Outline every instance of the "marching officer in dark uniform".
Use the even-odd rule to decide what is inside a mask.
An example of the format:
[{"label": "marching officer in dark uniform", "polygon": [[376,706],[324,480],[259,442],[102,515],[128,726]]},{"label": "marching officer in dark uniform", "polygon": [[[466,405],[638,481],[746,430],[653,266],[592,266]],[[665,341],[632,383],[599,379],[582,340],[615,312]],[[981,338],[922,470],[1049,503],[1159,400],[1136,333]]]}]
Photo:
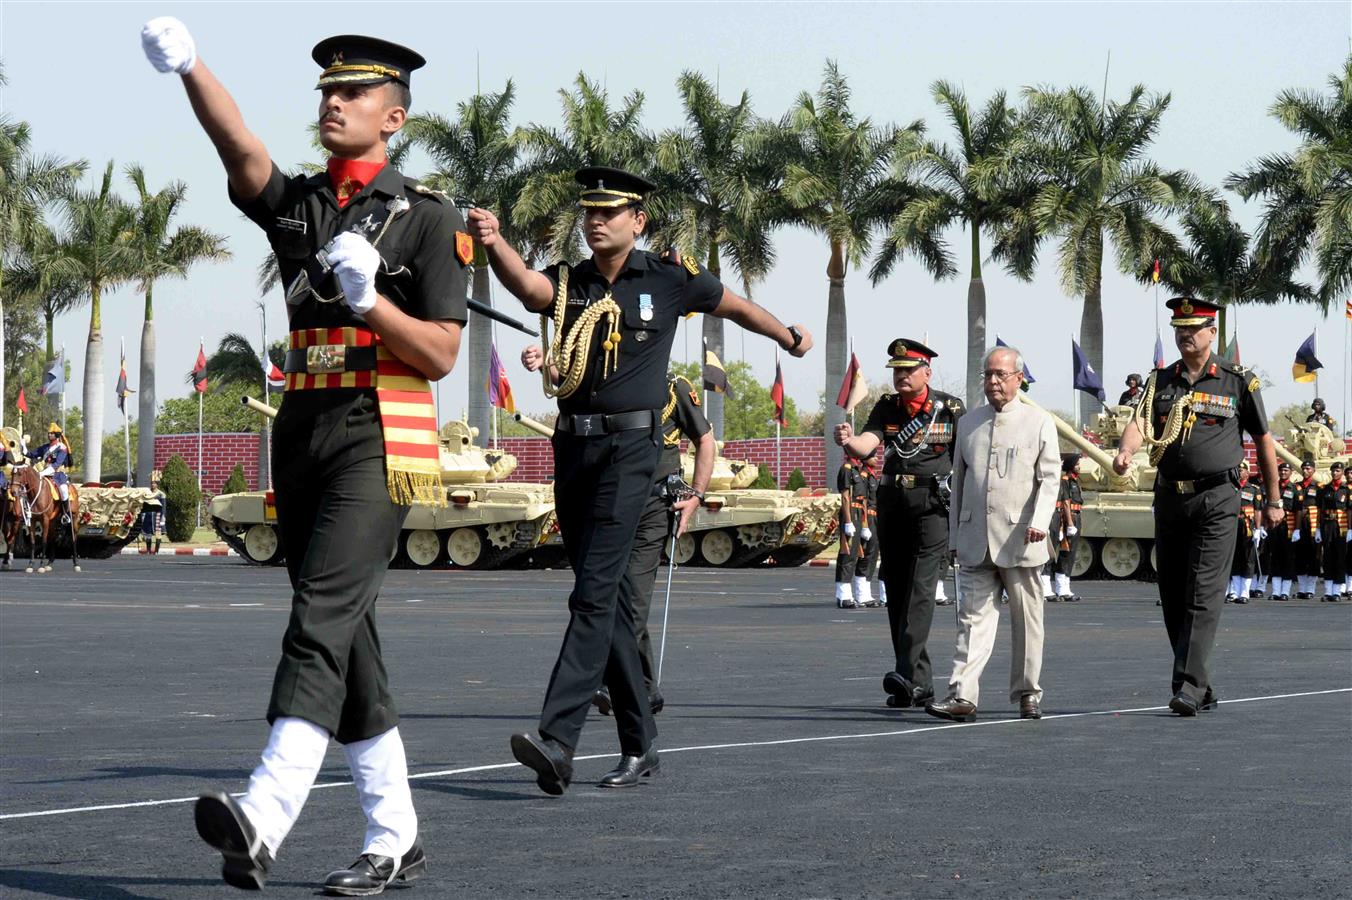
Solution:
[{"label": "marching officer in dark uniform", "polygon": [[1336,602],[1347,593],[1347,568],[1348,542],[1352,535],[1349,525],[1349,517],[1352,513],[1352,488],[1344,478],[1344,464],[1340,461],[1333,461],[1330,466],[1330,481],[1321,488],[1319,493],[1323,571],[1325,586],[1322,602]]},{"label": "marching officer in dark uniform", "polygon": [[1048,535],[1053,542],[1054,552],[1046,565],[1053,583],[1046,598],[1054,602],[1080,602],[1081,598],[1073,592],[1070,579],[1073,563],[1078,546],[1082,521],[1083,493],[1079,478],[1079,467],[1081,456],[1078,452],[1062,453],[1062,468],[1056,510]]},{"label": "marching officer in dark uniform", "polygon": [[936,585],[947,562],[949,477],[951,473],[957,419],[966,411],[961,399],[930,387],[931,361],[938,354],[918,341],[897,338],[888,348],[896,393],[883,395],[875,405],[861,433],[856,436],[848,423],[836,426],[834,440],[858,460],[871,457],[882,443],[886,448],[879,490],[878,520],[883,577],[889,602],[887,608],[895,660],[894,669],[884,674],[883,687],[890,708],[922,707],[934,697],[931,662],[926,646],[934,614]]},{"label": "marching officer in dark uniform", "polygon": [[870,585],[877,564],[878,542],[875,531],[878,477],[873,468],[873,457],[863,460],[853,460],[847,456],[837,475],[837,489],[841,498],[839,518],[839,550],[837,559],[835,596],[837,608],[853,609],[880,605],[872,596]]},{"label": "marching officer in dark uniform", "polygon": [[[1181,296],[1167,302],[1181,359],[1150,374],[1137,415],[1124,431],[1113,469],[1125,475],[1142,443],[1149,445],[1151,463],[1158,466],[1154,500],[1159,587],[1163,615],[1174,656],[1170,709],[1183,717],[1217,706],[1208,661],[1214,641],[1235,546],[1239,498],[1236,469],[1243,458],[1243,431],[1253,438],[1264,483],[1276,483],[1276,458],[1256,375],[1212,352],[1217,305]],[[1283,519],[1281,499],[1272,498],[1265,504],[1261,524],[1271,528]]]},{"label": "marching officer in dark uniform", "polygon": [[1250,467],[1247,460],[1241,460],[1238,471],[1238,487],[1240,498],[1236,541],[1231,573],[1230,588],[1225,601],[1242,604],[1247,604],[1257,570],[1258,548],[1264,533],[1258,523],[1258,512],[1264,501],[1264,493],[1261,485],[1250,477]]},{"label": "marching officer in dark uniform", "polygon": [[200,836],[224,855],[223,877],[238,888],[261,889],[274,855],[299,814],[333,736],[344,748],[368,826],[361,854],[351,866],[330,873],[323,890],[335,895],[369,895],[424,874],[426,862],[408,784],[406,759],[375,625],[375,602],[406,513],[412,501],[445,502],[440,483],[435,414],[429,382],[447,375],[456,360],[466,311],[464,269],[473,245],[453,204],[389,166],[385,147],[404,124],[410,104],[410,73],[425,63],[415,51],[379,39],[348,35],[322,40],[311,52],[320,69],[319,138],[330,155],[327,172],[287,177],[276,167],[262,142],[248,130],[232,98],[197,56],[192,36],[176,18],[149,21],[141,33],[145,53],[157,70],[180,74],[196,116],[224,162],[232,202],[265,233],[277,257],[292,331],[285,362],[286,394],[275,425],[273,445],[278,524],[294,595],[268,710],[271,736],[239,802],[223,791],[206,793],[197,800],[196,823]]},{"label": "marching officer in dark uniform", "polygon": [[1317,589],[1317,581],[1321,573],[1320,552],[1321,534],[1320,487],[1315,478],[1316,471],[1314,461],[1308,457],[1302,460],[1302,478],[1296,485],[1292,502],[1296,510],[1296,521],[1291,534],[1292,552],[1295,570],[1298,574],[1296,599],[1311,599]]},{"label": "marching officer in dark uniform", "polygon": [[510,742],[515,759],[536,772],[538,786],[548,794],[562,794],[572,780],[572,757],[594,695],[604,681],[610,690],[622,754],[619,765],[601,780],[602,787],[629,787],[658,768],[655,729],[638,650],[632,587],[625,587],[633,543],[653,486],[662,446],[662,409],[667,401],[666,372],[677,324],[686,313],[702,312],[730,319],[777,342],[796,357],[810,349],[811,337],[797,326],[785,327],[767,311],[731,292],[693,259],[673,252],[662,256],[635,248],[648,220],[642,204],[653,183],[623,170],[597,166],[579,170],[584,237],[593,255],[575,267],[560,262],[540,272],[530,270],[500,235],[496,216],[482,208],[469,211],[470,223],[501,283],[529,309],[542,312],[543,333],[555,337],[545,342],[548,361],[557,371],[559,383],[545,373],[545,392],[560,401],[553,439],[556,507],[562,535],[576,579],[569,601],[570,620],[547,690],[537,735],[517,733]]},{"label": "marching officer in dark uniform", "polygon": [[1289,601],[1296,571],[1293,558],[1292,535],[1296,527],[1298,508],[1295,501],[1297,485],[1291,481],[1292,466],[1283,459],[1278,466],[1279,481],[1273,492],[1282,501],[1284,517],[1282,523],[1269,530],[1266,545],[1268,553],[1268,565],[1271,582],[1271,599],[1275,601]]},{"label": "marching officer in dark uniform", "polygon": [[1307,417],[1306,422],[1324,425],[1337,437],[1336,420],[1326,412],[1325,401],[1321,398],[1316,398],[1312,401],[1311,408],[1311,412]]}]

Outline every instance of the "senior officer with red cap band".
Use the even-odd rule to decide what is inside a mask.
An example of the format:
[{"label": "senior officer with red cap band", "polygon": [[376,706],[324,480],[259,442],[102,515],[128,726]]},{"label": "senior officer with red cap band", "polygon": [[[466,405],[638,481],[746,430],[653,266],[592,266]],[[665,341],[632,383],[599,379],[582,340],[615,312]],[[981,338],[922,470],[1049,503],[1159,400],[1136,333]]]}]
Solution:
[{"label": "senior officer with red cap band", "polygon": [[[1113,469],[1125,475],[1142,443],[1149,447],[1150,463],[1158,465],[1154,503],[1161,608],[1174,657],[1169,708],[1182,717],[1217,707],[1208,661],[1216,635],[1237,535],[1235,524],[1240,505],[1237,468],[1243,457],[1243,431],[1253,437],[1264,484],[1277,484],[1277,462],[1257,378],[1252,372],[1213,353],[1218,305],[1197,299],[1178,296],[1166,304],[1174,314],[1171,320],[1181,359],[1150,374],[1137,415],[1124,430]],[[1271,530],[1284,519],[1281,499],[1272,495],[1265,504],[1262,522]]]},{"label": "senior officer with red cap band", "polygon": [[407,763],[374,620],[377,595],[411,501],[446,502],[438,465],[435,415],[429,381],[445,376],[456,361],[466,309],[464,271],[470,239],[453,204],[398,172],[388,161],[387,144],[405,123],[410,101],[410,73],[425,63],[414,51],[379,39],[347,34],[322,41],[311,53],[320,67],[319,138],[330,155],[327,173],[285,177],[245,124],[231,96],[200,60],[185,25],[173,18],[148,22],[141,35],[146,56],[160,72],[178,72],[201,125],[225,163],[232,202],[265,232],[277,258],[292,328],[285,364],[286,392],[274,432],[277,513],[293,596],[268,710],[269,740],[240,800],[222,791],[204,793],[195,807],[198,834],[224,855],[223,878],[235,887],[256,890],[263,886],[271,860],[294,824],[323,762],[331,736],[343,745],[368,827],[360,856],[348,867],[330,873],[322,888],[336,895],[370,895],[422,875],[427,868],[408,782]]},{"label": "senior officer with red cap band", "polygon": [[933,617],[937,583],[946,564],[949,532],[948,498],[957,420],[966,411],[961,399],[930,387],[931,360],[939,354],[918,341],[897,338],[887,347],[896,393],[883,395],[872,409],[861,433],[856,436],[848,423],[836,426],[833,439],[857,460],[871,458],[881,444],[886,449],[878,493],[877,512],[882,577],[888,599],[888,618],[894,652],[894,668],[884,675],[883,686],[890,708],[922,707],[933,698],[932,664],[926,647]]}]

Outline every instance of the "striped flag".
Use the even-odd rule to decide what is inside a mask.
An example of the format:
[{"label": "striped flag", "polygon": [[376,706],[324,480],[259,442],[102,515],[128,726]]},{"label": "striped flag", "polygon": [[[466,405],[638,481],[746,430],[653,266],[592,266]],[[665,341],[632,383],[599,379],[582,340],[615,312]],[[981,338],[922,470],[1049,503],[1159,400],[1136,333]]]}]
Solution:
[{"label": "striped flag", "polygon": [[1352,297],[1345,302],[1345,314],[1348,319],[1352,319]]},{"label": "striped flag", "polygon": [[1316,356],[1316,332],[1313,333],[1301,344],[1296,353],[1292,368],[1293,379],[1298,382],[1310,382],[1316,380],[1315,371],[1323,366]]},{"label": "striped flag", "polygon": [[495,343],[491,347],[489,374],[486,385],[491,405],[504,410],[510,414],[515,413],[516,409],[510,385],[507,378],[505,369],[500,360]]},{"label": "striped flag", "polygon": [[1156,339],[1154,349],[1153,363],[1155,369],[1163,369],[1166,363],[1164,355],[1164,350],[1161,337],[1157,330]]},{"label": "striped flag", "polygon": [[127,396],[133,392],[128,386],[125,362],[125,355],[123,354],[121,358],[120,370],[118,379],[115,390],[119,411],[125,412],[125,401]]},{"label": "striped flag", "polygon": [[199,344],[199,353],[192,372],[194,387],[196,391],[203,394],[207,392],[208,386],[206,371],[207,360],[204,351],[204,345]]},{"label": "striped flag", "polygon": [[264,349],[260,361],[268,388],[282,389],[285,382],[285,376],[281,369],[272,361]]},{"label": "striped flag", "polygon": [[775,410],[774,421],[781,426],[788,426],[785,417],[784,385],[780,363],[776,356],[776,375],[770,394]]},{"label": "striped flag", "polygon": [[29,410],[25,396],[24,388],[21,386],[18,393],[16,403],[17,408],[20,413],[28,414]]},{"label": "striped flag", "polygon": [[703,379],[703,387],[707,390],[711,390],[725,394],[730,398],[734,396],[730,385],[727,380],[726,371],[716,355],[711,351],[706,349],[702,375]]},{"label": "striped flag", "polygon": [[1159,258],[1155,258],[1152,274],[1152,282],[1158,285],[1161,275],[1161,267]]},{"label": "striped flag", "polygon": [[850,362],[835,403],[849,413],[867,396],[868,390],[867,383],[862,374],[861,367],[856,355],[852,351]]}]

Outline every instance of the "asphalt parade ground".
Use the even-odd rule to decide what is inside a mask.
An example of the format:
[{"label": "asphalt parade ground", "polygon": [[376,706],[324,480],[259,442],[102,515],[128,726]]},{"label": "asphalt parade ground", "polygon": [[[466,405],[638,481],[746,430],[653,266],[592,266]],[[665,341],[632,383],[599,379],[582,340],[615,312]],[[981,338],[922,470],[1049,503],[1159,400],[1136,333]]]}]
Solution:
[{"label": "asphalt parade ground", "polygon": [[[978,721],[962,726],[883,706],[880,677],[891,664],[885,610],[836,610],[829,568],[677,571],[664,668],[665,710],[658,718],[662,771],[639,788],[609,792],[593,786],[617,754],[613,720],[593,714],[583,735],[573,787],[561,798],[545,797],[507,749],[512,731],[533,729],[564,625],[569,578],[565,572],[390,572],[377,613],[429,861],[429,875],[392,895],[405,898],[1348,897],[1352,889],[1352,605],[1307,601],[1226,606],[1213,662],[1220,709],[1187,720],[1168,713],[1170,656],[1152,584],[1082,581],[1083,603],[1047,606],[1044,719],[1022,722],[1007,698],[1010,629],[1004,612],[995,654],[984,676]],[[191,799],[205,787],[241,791],[267,735],[263,714],[289,606],[284,572],[220,558],[120,557],[46,575],[0,574],[0,895],[9,898],[203,898],[239,896],[218,880],[220,858],[194,834]],[[271,872],[267,894],[311,898],[327,872],[352,862],[365,826],[340,749],[333,744],[318,784]],[[943,691],[955,639],[954,607],[940,607],[930,645]],[[661,581],[653,629],[660,635]]]}]

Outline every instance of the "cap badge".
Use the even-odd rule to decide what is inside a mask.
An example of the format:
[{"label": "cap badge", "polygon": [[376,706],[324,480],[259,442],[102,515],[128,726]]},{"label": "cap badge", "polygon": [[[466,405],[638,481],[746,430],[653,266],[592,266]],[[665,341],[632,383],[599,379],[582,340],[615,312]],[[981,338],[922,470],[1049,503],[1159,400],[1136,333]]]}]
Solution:
[{"label": "cap badge", "polygon": [[333,66],[342,65],[344,61],[344,56],[342,51],[336,51],[333,56],[330,65]]},{"label": "cap badge", "polygon": [[1184,315],[1189,315],[1194,312],[1194,308],[1192,304],[1185,300],[1179,307],[1179,312]]}]

